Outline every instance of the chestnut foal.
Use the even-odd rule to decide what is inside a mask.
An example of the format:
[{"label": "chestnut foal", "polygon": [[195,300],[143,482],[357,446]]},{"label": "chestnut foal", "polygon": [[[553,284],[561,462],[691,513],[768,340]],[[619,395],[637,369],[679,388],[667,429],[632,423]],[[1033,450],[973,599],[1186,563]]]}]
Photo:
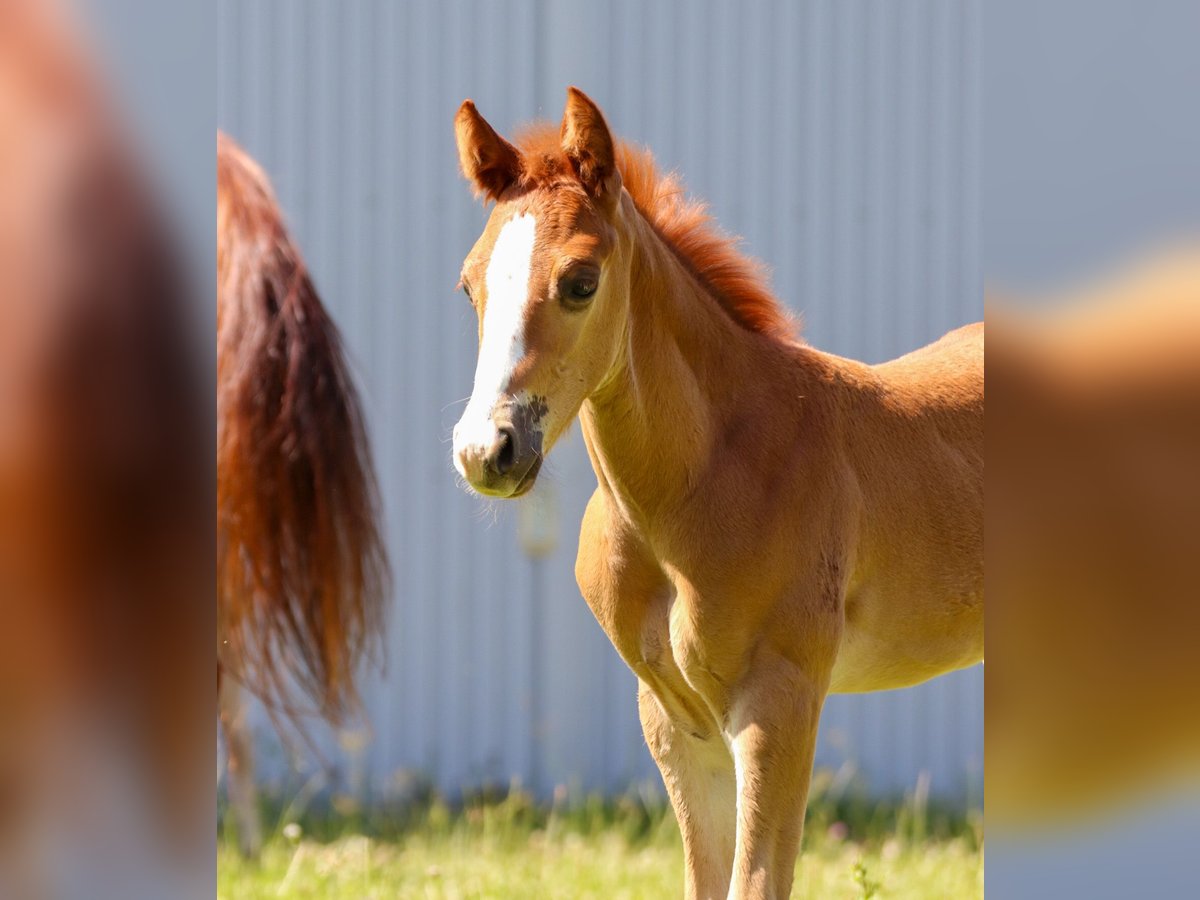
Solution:
[{"label": "chestnut foal", "polygon": [[648,153],[614,140],[596,104],[571,88],[560,130],[537,126],[510,145],[465,101],[454,123],[463,172],[494,208],[462,271],[462,284],[479,315],[480,350],[473,395],[454,433],[454,464],[473,489],[491,496],[516,497],[531,489],[544,456],[578,415],[598,482],[583,521],[576,572],[581,592],[622,657],[638,676],[641,722],[677,815],[685,846],[687,898],[789,896],[802,829],[821,707],[828,691],[854,692],[901,687],[980,661],[983,655],[983,327],[970,325],[894,362],[872,367],[817,351],[793,338],[789,318],[768,290],[757,266],[711,226],[702,206],[684,200],[676,180],[658,175]]}]

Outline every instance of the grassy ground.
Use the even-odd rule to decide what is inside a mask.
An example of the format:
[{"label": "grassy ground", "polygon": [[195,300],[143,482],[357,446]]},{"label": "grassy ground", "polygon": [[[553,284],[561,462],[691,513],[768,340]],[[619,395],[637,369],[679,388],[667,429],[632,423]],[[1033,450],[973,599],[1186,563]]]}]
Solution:
[{"label": "grassy ground", "polygon": [[[302,826],[285,813],[266,820],[279,823],[260,861],[251,864],[239,858],[232,834],[221,833],[218,856],[218,897],[233,900],[245,898],[445,898],[654,898],[682,897],[682,851],[673,816],[656,801],[630,796],[612,804],[589,799],[540,810],[518,791],[500,799],[473,801],[455,812],[435,799],[405,811],[342,819],[309,815]],[[810,809],[803,856],[798,863],[794,898],[927,898],[967,900],[983,897],[983,855],[976,821],[932,813],[911,801],[893,805],[818,801]]]}]

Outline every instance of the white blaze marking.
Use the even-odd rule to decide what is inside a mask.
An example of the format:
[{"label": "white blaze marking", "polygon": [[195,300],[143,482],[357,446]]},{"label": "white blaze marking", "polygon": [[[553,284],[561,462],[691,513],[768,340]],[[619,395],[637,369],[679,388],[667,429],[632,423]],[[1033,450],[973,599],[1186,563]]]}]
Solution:
[{"label": "white blaze marking", "polygon": [[507,387],[513,371],[524,354],[524,321],[529,299],[529,280],[535,237],[535,218],[528,213],[512,218],[503,226],[492,251],[486,274],[487,298],[483,327],[483,334],[475,380],[472,401],[479,399],[494,401]]},{"label": "white blaze marking", "polygon": [[[508,388],[514,369],[524,355],[524,326],[529,300],[529,281],[535,237],[535,217],[530,214],[521,214],[511,219],[502,227],[492,251],[485,277],[487,294],[481,342],[472,396],[455,430],[455,451],[466,445],[490,446],[496,433],[490,415],[498,399]],[[455,464],[459,465],[456,451]]]}]

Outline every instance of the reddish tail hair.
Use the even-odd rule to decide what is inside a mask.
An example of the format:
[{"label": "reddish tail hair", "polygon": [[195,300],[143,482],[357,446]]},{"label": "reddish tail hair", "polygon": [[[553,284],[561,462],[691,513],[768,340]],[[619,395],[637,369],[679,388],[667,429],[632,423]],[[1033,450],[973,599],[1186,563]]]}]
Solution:
[{"label": "reddish tail hair", "polygon": [[389,574],[379,532],[377,488],[359,402],[343,355],[339,333],[323,307],[303,261],[284,224],[268,180],[252,159],[226,136],[218,134],[218,276],[217,497],[219,665],[275,708],[297,709],[286,700],[293,685],[326,717],[336,720],[357,707],[355,669],[378,635]]}]

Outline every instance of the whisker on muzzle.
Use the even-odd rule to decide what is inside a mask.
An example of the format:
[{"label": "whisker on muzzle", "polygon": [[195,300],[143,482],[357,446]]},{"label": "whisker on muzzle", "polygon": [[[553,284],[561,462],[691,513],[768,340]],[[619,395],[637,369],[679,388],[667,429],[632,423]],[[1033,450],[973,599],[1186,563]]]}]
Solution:
[{"label": "whisker on muzzle", "polygon": [[480,493],[454,467],[451,460],[451,469],[454,474],[456,486],[473,498],[480,501],[474,515],[477,521],[485,521],[490,515],[491,519],[490,525],[498,524],[501,505],[500,501]]},{"label": "whisker on muzzle", "polygon": [[441,406],[440,412],[444,412],[451,407],[469,402],[471,398],[469,394],[468,396],[460,399],[450,401],[442,407]]}]

